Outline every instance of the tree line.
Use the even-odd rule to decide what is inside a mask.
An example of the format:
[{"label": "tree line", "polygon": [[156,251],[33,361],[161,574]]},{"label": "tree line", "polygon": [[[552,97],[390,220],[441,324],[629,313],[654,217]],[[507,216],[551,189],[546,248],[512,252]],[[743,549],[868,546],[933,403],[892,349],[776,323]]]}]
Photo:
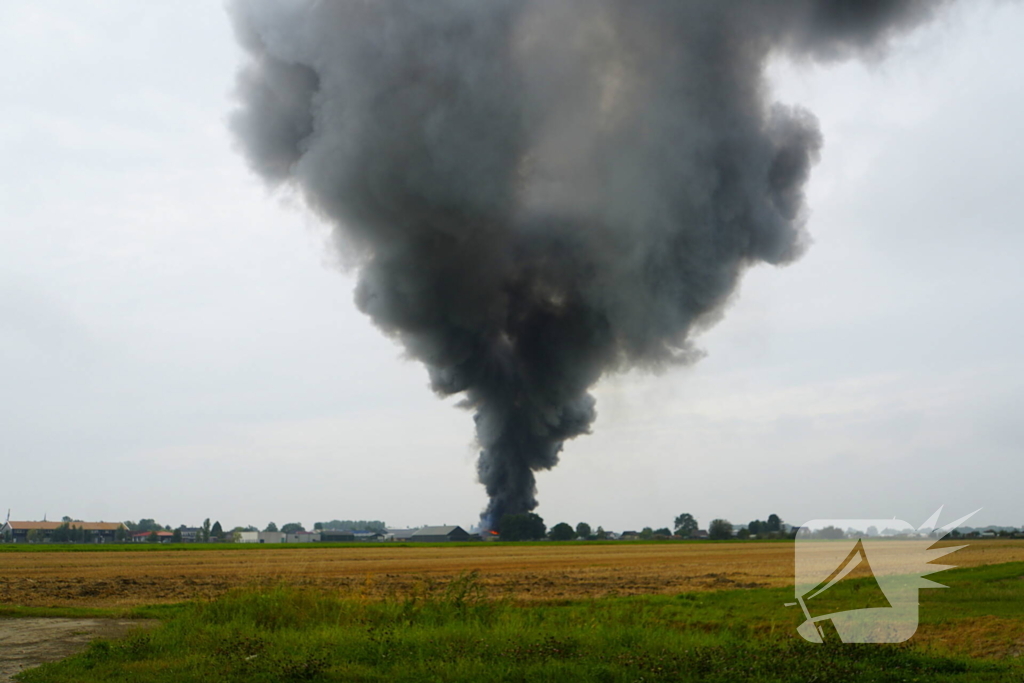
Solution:
[{"label": "tree line", "polygon": [[[221,542],[237,540],[237,533],[244,531],[259,531],[257,526],[237,526],[227,531],[220,522],[206,518],[192,535],[192,528],[182,525],[176,528],[158,522],[153,518],[142,518],[137,521],[127,520],[123,522],[125,528],[116,530],[114,537],[115,542],[127,542],[140,533],[146,533],[145,541],[153,543],[167,542],[178,543],[184,542],[183,531],[190,531],[189,539],[198,542]],[[32,529],[27,535],[27,541],[35,543],[47,541],[57,543],[89,543],[95,541],[95,532],[84,528],[83,521],[64,516],[59,526],[51,531]],[[316,522],[313,526],[314,531],[331,530],[374,531],[382,533],[386,531],[385,522],[378,520],[335,520]],[[301,522],[284,523],[279,529],[276,523],[270,522],[263,531],[290,533],[303,532],[307,530]],[[11,540],[6,537],[2,540]]]},{"label": "tree line", "polygon": [[[579,522],[575,528],[568,523],[561,522],[548,529],[540,516],[535,513],[522,513],[503,515],[494,530],[503,541],[518,541],[547,539],[557,541],[582,540],[604,540],[611,537],[600,525],[595,532],[587,522]],[[777,514],[770,514],[766,520],[754,520],[744,527],[736,528],[726,519],[715,519],[710,522],[706,537],[712,540],[791,537],[790,532],[786,531],[782,520]],[[659,528],[645,527],[635,535],[641,539],[671,538],[684,539],[703,538],[696,518],[691,513],[682,513],[676,517],[672,528],[666,527]]]}]

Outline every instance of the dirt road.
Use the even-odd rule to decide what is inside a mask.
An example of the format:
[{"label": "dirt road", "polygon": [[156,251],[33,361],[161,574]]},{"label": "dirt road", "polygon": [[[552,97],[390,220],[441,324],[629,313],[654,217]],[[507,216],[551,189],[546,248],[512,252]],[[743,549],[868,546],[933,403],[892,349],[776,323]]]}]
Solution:
[{"label": "dirt road", "polygon": [[115,638],[123,636],[131,629],[145,627],[155,622],[132,620],[41,618],[24,618],[6,619],[0,618],[0,683],[12,681],[12,676],[24,669],[59,660],[84,649],[88,643],[98,637]]}]

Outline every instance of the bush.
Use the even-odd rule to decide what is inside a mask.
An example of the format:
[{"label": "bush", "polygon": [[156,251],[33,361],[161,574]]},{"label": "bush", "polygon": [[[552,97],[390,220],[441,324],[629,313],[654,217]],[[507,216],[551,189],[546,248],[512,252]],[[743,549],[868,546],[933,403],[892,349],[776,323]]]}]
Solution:
[{"label": "bush", "polygon": [[733,529],[732,525],[729,521],[722,519],[714,519],[709,526],[709,538],[713,540],[722,540],[731,539]]},{"label": "bush", "polygon": [[565,541],[574,540],[576,537],[576,533],[569,524],[563,522],[555,525],[549,533],[549,538],[554,541]]}]

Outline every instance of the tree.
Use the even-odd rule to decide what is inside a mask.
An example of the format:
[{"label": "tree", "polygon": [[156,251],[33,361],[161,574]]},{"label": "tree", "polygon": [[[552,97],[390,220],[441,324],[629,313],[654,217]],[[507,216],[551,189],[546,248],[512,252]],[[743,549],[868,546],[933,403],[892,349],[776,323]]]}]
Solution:
[{"label": "tree", "polygon": [[313,527],[314,531],[322,531],[323,529],[323,523],[321,522],[316,522]]},{"label": "tree", "polygon": [[277,526],[276,525],[272,520],[263,531],[268,532],[277,532],[278,530]]},{"label": "tree", "polygon": [[722,519],[714,519],[709,526],[709,538],[713,540],[723,540],[732,538],[732,525],[729,521]]},{"label": "tree", "polygon": [[578,538],[585,540],[590,540],[592,536],[592,531],[590,525],[584,522],[580,522],[577,526],[575,531]]},{"label": "tree", "polygon": [[27,541],[30,543],[39,543],[42,539],[42,534],[39,529],[30,529],[27,534]]},{"label": "tree", "polygon": [[654,536],[663,536],[668,537],[673,536],[672,531],[667,528],[662,528],[654,530]]},{"label": "tree", "polygon": [[846,535],[844,531],[834,526],[830,525],[814,532],[813,533],[813,537],[817,539],[827,539],[834,540],[846,538]]},{"label": "tree", "polygon": [[[136,530],[140,532],[146,532],[156,530],[162,530],[162,526],[156,523],[154,519],[148,518],[143,518],[135,525],[133,530]],[[130,525],[129,528],[133,528]]]},{"label": "tree", "polygon": [[209,542],[211,529],[210,519],[206,518],[203,523],[201,530],[201,540],[204,542]]},{"label": "tree", "polygon": [[741,528],[736,532],[736,538],[745,540],[750,538],[751,534],[749,528]]},{"label": "tree", "polygon": [[160,539],[157,531],[152,529],[147,537],[147,542],[152,543],[158,543]]},{"label": "tree", "polygon": [[223,541],[224,537],[224,532],[220,522],[216,521],[213,525],[211,529],[211,534],[217,542]]},{"label": "tree", "polygon": [[602,526],[598,526],[595,536],[596,540],[608,540],[608,533],[604,530]]},{"label": "tree", "polygon": [[66,524],[71,522],[74,521],[72,517],[66,515],[62,517],[62,522]]},{"label": "tree", "polygon": [[565,541],[574,540],[576,536],[576,533],[570,525],[564,522],[555,525],[550,531],[548,535],[551,540],[556,541]]},{"label": "tree", "polygon": [[115,542],[125,542],[128,538],[128,532],[125,526],[120,526],[115,532]]},{"label": "tree", "polygon": [[384,521],[376,520],[341,520],[335,519],[328,522],[318,522],[324,530],[366,531],[374,531],[380,533],[386,533],[386,525]]},{"label": "tree", "polygon": [[771,532],[778,532],[782,530],[782,526],[783,522],[779,516],[775,514],[771,514],[768,518],[766,524],[766,531]]},{"label": "tree", "polygon": [[181,528],[176,528],[172,533],[172,543],[182,543],[182,533]]},{"label": "tree", "polygon": [[304,526],[300,523],[296,522],[294,523],[287,523],[282,526],[280,530],[284,533],[289,534],[305,531]]},{"label": "tree", "polygon": [[768,533],[768,526],[766,522],[759,520],[754,520],[749,523],[746,529],[748,535],[755,535],[762,536]]},{"label": "tree", "polygon": [[682,513],[675,518],[674,523],[676,534],[682,537],[690,537],[699,529],[697,520],[689,513]]},{"label": "tree", "polygon": [[69,523],[64,522],[52,531],[50,537],[51,542],[58,543],[70,542],[72,539],[72,532]]},{"label": "tree", "polygon": [[505,514],[499,521],[497,530],[502,541],[538,540],[544,538],[546,531],[546,526],[540,516],[534,513],[523,513],[519,514]]},{"label": "tree", "polygon": [[640,538],[645,540],[653,538],[654,533],[652,528],[648,526],[649,527],[644,527],[641,531],[639,535]]}]

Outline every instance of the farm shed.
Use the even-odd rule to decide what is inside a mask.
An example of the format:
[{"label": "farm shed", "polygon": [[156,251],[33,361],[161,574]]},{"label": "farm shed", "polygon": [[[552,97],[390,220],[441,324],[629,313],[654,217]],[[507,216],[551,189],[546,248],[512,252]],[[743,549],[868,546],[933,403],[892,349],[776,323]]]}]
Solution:
[{"label": "farm shed", "polygon": [[410,541],[426,542],[468,541],[470,538],[469,534],[459,526],[436,526],[432,527],[424,527],[414,532],[409,538]]},{"label": "farm shed", "polygon": [[[32,530],[36,531],[41,540],[49,540],[53,532],[61,526],[64,522],[38,521],[7,521],[0,530],[0,536],[5,535],[9,530],[13,543],[27,543],[28,535]],[[93,541],[97,543],[113,542],[119,529],[126,529],[123,523],[89,522],[74,521],[69,523],[70,527],[83,529],[91,533]]]},{"label": "farm shed", "polygon": [[254,531],[243,531],[238,533],[238,543],[280,543],[285,542],[286,535],[282,532]]}]

